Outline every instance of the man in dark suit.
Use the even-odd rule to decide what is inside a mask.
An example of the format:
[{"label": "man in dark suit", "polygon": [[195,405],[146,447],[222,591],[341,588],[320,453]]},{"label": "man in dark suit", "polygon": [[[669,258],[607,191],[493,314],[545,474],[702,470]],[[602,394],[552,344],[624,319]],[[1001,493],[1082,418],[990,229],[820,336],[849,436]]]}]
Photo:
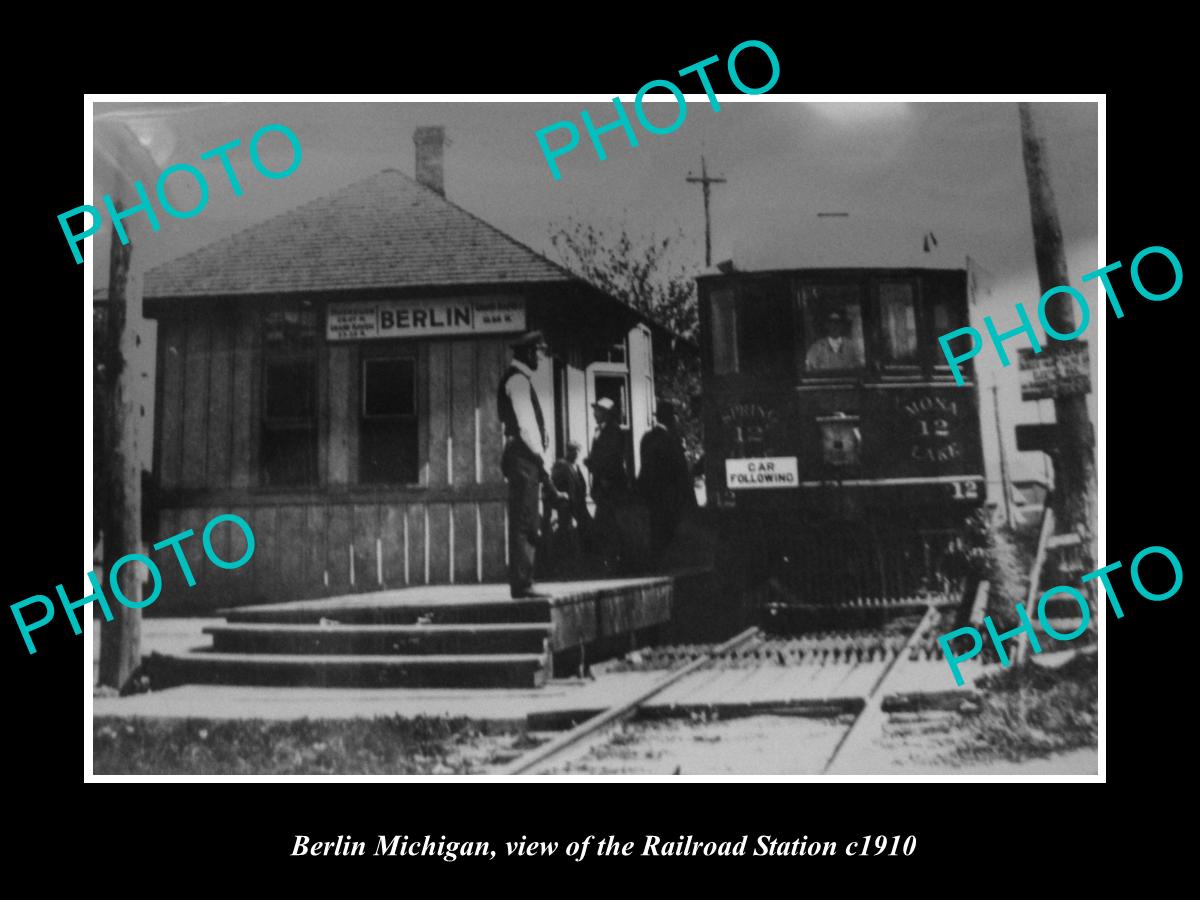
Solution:
[{"label": "man in dark suit", "polygon": [[640,446],[641,469],[637,481],[637,493],[649,509],[652,553],[655,559],[660,558],[674,536],[680,521],[687,510],[695,506],[694,484],[684,450],[681,438],[676,429],[675,407],[671,402],[663,400],[657,404],[656,425],[643,436]]},{"label": "man in dark suit", "polygon": [[500,381],[498,389],[498,411],[504,429],[505,443],[501,461],[501,469],[508,483],[509,561],[510,592],[513,599],[543,599],[549,596],[533,590],[533,575],[539,523],[539,486],[544,484],[552,495],[558,495],[551,485],[544,458],[548,443],[543,412],[532,378],[546,347],[541,332],[534,331],[525,334],[511,343],[514,358]]},{"label": "man in dark suit", "polygon": [[629,480],[625,459],[625,436],[620,426],[619,412],[611,398],[602,398],[592,405],[597,426],[591,450],[586,462],[592,477],[592,497],[596,506],[594,525],[595,541],[606,570],[613,572],[619,570],[622,542],[620,513],[627,504],[629,492]]},{"label": "man in dark suit", "polygon": [[[558,575],[578,575],[583,546],[590,538],[591,517],[587,504],[587,481],[578,461],[581,448],[579,442],[571,440],[566,444],[565,456],[556,461],[551,470],[551,483],[561,499],[552,499],[544,505],[542,534],[550,548],[550,566],[546,569]],[[551,511],[555,514],[554,529],[551,528]]]},{"label": "man in dark suit", "polygon": [[569,527],[586,532],[591,520],[591,516],[587,506],[587,488],[586,479],[578,460],[582,448],[579,442],[572,440],[566,444],[565,457],[555,462],[551,472],[551,479],[555,488],[567,498],[557,505],[560,525],[564,523]]}]

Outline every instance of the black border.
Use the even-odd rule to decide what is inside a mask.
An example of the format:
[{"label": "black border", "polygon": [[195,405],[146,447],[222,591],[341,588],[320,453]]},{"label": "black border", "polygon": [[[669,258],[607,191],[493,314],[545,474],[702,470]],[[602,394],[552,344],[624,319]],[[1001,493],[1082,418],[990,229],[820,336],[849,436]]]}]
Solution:
[{"label": "black border", "polygon": [[[415,865],[451,884],[466,872],[523,871],[525,890],[572,888],[563,871],[622,874],[629,861],[501,860],[488,864],[389,859],[385,867],[335,859],[289,859],[294,835],[443,834],[498,842],[518,836],[563,841],[593,833],[635,840],[648,833],[721,839],[760,834],[842,841],[864,833],[919,835],[915,857],[868,865],[836,859],[638,860],[638,868],[671,880],[626,885],[670,891],[678,878],[729,869],[765,878],[810,877],[836,863],[859,876],[931,877],[916,884],[969,886],[994,877],[1017,879],[1026,858],[1049,854],[1071,868],[1110,838],[1116,822],[1083,786],[810,784],[568,785],[408,784],[268,787],[157,785],[152,788],[91,785],[82,796],[80,640],[64,630],[28,657],[15,628],[5,625],[14,776],[20,778],[22,830],[36,836],[48,875],[63,849],[84,854],[83,881],[95,885],[114,847],[134,846],[134,882],[182,865],[209,872],[202,889],[219,889],[224,869],[241,885],[267,875],[272,886],[354,885],[366,872],[386,872],[392,890]],[[8,244],[20,287],[11,295],[6,318],[10,354],[10,483],[14,484],[7,603],[78,579],[80,471],[78,410],[80,269],[65,250],[55,215],[82,202],[79,170],[80,92],[40,94],[25,120],[38,141],[9,212],[21,233]],[[1012,53],[960,40],[897,79],[870,71],[848,79],[845,67],[813,53],[818,36],[797,30],[749,28],[736,39],[629,34],[624,41],[582,37],[476,49],[440,42],[422,58],[410,52],[388,61],[388,77],[366,78],[360,87],[391,90],[472,90],[478,72],[487,72],[490,91],[632,93],[642,83],[755,36],[772,44],[783,66],[776,92],[818,90],[988,90],[967,76],[986,68],[1000,91],[1051,87],[980,62],[991,52],[994,66],[1011,65]],[[1190,375],[1184,292],[1163,303],[1142,302],[1119,278],[1126,318],[1108,320],[1107,561],[1125,560],[1150,543],[1169,546],[1189,570],[1178,514],[1187,509]],[[1109,782],[1151,797],[1186,768],[1186,696],[1180,662],[1188,653],[1183,591],[1159,605],[1131,596],[1124,620],[1107,622],[1107,761]],[[1185,172],[1178,103],[1150,84],[1108,95],[1107,259],[1128,261],[1144,246],[1164,244],[1184,260],[1183,225]],[[1092,90],[1111,77],[1078,69],[1085,57],[1076,54],[1055,89]],[[1160,819],[1120,820],[1124,855],[1154,830]],[[755,880],[740,880],[741,889],[795,890],[797,885]],[[178,91],[215,89],[207,83],[175,86]],[[1127,580],[1114,579],[1124,599],[1132,595]]]}]

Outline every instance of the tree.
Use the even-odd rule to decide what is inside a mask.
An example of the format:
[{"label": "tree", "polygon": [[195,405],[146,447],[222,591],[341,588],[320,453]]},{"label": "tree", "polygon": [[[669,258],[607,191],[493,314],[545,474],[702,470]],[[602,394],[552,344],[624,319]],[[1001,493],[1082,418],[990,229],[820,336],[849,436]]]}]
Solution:
[{"label": "tree", "polygon": [[672,251],[684,237],[683,231],[661,238],[653,234],[643,237],[632,235],[623,225],[617,233],[608,233],[591,225],[570,218],[565,225],[551,229],[551,241],[563,265],[594,286],[619,299],[665,328],[672,336],[655,333],[655,387],[658,399],[673,401],[678,415],[678,427],[691,461],[703,453],[701,423],[692,410],[700,389],[699,355],[695,343],[699,331],[695,279],[683,264],[671,261]]}]

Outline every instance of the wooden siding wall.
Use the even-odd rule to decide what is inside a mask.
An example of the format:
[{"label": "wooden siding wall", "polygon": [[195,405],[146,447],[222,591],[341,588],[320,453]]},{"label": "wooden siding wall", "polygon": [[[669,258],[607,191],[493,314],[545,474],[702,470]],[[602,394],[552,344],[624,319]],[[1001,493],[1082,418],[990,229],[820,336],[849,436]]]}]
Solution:
[{"label": "wooden siding wall", "polygon": [[[184,543],[198,583],[189,589],[171,559],[164,558],[164,594],[148,611],[163,615],[199,612],[227,606],[432,583],[506,581],[506,490],[499,466],[503,433],[494,408],[497,383],[508,359],[504,336],[489,339],[398,341],[386,348],[417,356],[420,485],[410,486],[357,485],[361,356],[386,350],[382,342],[317,343],[318,485],[309,487],[271,489],[260,485],[259,458],[262,362],[257,312],[248,306],[197,309],[160,319],[155,468],[163,498],[158,540],[189,528],[197,535]],[[222,571],[205,560],[199,537],[210,518],[233,511],[250,523],[257,541],[254,556],[242,569]],[[235,527],[222,524],[212,532],[215,551],[235,560],[245,549]]]}]

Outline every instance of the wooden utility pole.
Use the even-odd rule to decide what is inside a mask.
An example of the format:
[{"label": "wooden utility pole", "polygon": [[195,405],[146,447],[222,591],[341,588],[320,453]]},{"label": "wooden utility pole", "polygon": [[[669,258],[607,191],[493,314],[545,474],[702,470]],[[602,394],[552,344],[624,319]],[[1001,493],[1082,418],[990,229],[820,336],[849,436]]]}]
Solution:
[{"label": "wooden utility pole", "polygon": [[[1094,431],[1089,416],[1085,393],[1057,394],[1054,399],[1058,432],[1058,452],[1055,457],[1055,504],[1060,531],[1083,531],[1086,563],[1094,562],[1094,535],[1096,476]],[[1069,283],[1061,229],[1048,171],[1046,147],[1031,103],[1018,103],[1025,171],[1029,193],[1035,256],[1041,292]],[[1069,298],[1057,297],[1046,306],[1046,320],[1058,333],[1073,333],[1076,328],[1074,308]],[[1054,354],[1064,345],[1049,339],[1043,352]]]},{"label": "wooden utility pole", "polygon": [[998,403],[998,385],[992,385],[993,404],[998,440],[1000,472],[1006,521],[1010,528],[1015,527],[1012,513],[1011,490],[1007,468],[1006,455]]},{"label": "wooden utility pole", "polygon": [[[103,360],[104,370],[103,439],[93,447],[93,457],[105,459],[106,499],[103,523],[103,571],[96,574],[106,587],[105,596],[114,615],[113,622],[99,621],[101,647],[99,681],[103,685],[120,690],[127,686],[140,661],[141,610],[126,607],[115,599],[110,573],[114,562],[124,555],[141,551],[141,474],[137,451],[134,384],[126,361],[135,337],[127,325],[127,295],[132,245],[123,245],[114,233],[111,237],[109,285],[109,310],[104,347],[93,347],[94,354]],[[116,586],[129,601],[141,602],[145,567],[135,562],[122,566]]]},{"label": "wooden utility pole", "polygon": [[699,183],[702,187],[705,221],[705,262],[706,268],[711,267],[711,230],[710,207],[710,185],[715,184],[726,183],[726,179],[707,176],[705,157],[702,155],[701,177],[694,177],[690,172],[686,179],[687,183]]}]

